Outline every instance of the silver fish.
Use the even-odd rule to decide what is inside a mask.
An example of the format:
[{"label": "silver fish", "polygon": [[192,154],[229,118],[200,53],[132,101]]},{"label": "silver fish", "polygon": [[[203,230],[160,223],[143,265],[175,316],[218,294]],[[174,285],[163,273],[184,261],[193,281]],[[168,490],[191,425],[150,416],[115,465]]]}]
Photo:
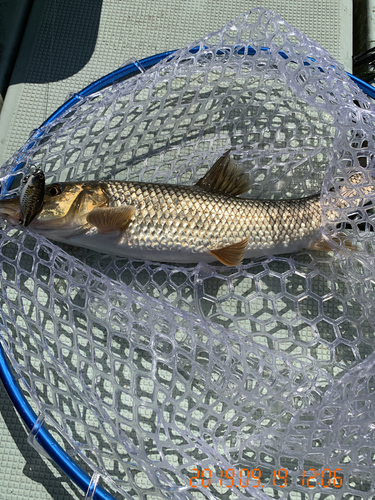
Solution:
[{"label": "silver fish", "polygon": [[23,180],[23,187],[20,196],[20,206],[23,216],[19,220],[19,225],[28,226],[40,211],[42,207],[45,193],[45,176],[41,169],[37,169]]},{"label": "silver fish", "polygon": [[[114,181],[60,182],[46,186],[42,209],[35,216],[30,225],[31,229],[54,240],[88,248],[108,254],[169,262],[181,263],[218,260],[225,265],[232,266],[240,264],[243,258],[297,251],[302,248],[330,249],[321,236],[321,217],[320,194],[293,200],[255,200],[238,197],[250,188],[248,176],[230,159],[228,153],[219,159],[203,178],[193,186]],[[12,223],[17,219],[20,203],[18,197],[11,200],[0,201],[0,215]]]}]

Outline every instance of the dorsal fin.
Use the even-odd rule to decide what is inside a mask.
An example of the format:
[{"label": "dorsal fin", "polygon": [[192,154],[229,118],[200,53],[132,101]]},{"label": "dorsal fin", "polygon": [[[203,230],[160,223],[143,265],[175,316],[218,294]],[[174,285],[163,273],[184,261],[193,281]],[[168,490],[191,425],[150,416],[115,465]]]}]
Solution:
[{"label": "dorsal fin", "polygon": [[94,209],[87,215],[86,219],[89,224],[91,224],[97,228],[99,233],[107,233],[115,231],[125,232],[128,227],[136,211],[135,207],[131,205],[124,205],[117,207],[99,207]]},{"label": "dorsal fin", "polygon": [[248,174],[243,171],[229,156],[230,150],[228,150],[223,156],[219,158],[211,168],[196,184],[197,186],[210,191],[221,191],[236,196],[241,194],[249,190],[251,186]]},{"label": "dorsal fin", "polygon": [[223,264],[227,266],[234,266],[238,265],[242,262],[248,243],[249,238],[248,237],[243,240],[237,243],[228,246],[223,248],[210,251],[210,254],[213,256]]}]

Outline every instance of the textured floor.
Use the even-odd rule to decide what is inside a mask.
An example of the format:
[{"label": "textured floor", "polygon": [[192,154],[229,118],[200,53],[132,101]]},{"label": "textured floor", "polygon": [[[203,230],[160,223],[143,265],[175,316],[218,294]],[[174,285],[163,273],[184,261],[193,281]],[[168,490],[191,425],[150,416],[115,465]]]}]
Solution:
[{"label": "textured floor", "polygon": [[[170,49],[179,48],[222,26],[242,13],[258,5],[256,1],[234,0],[229,3],[222,0],[163,0],[132,2],[125,0],[36,0],[27,28],[0,118],[0,164],[8,159],[25,141],[32,130],[40,125],[71,93],[79,90],[94,80],[120,66],[130,58],[141,58]],[[0,465],[1,477],[0,500],[32,499],[47,500],[62,500],[84,498],[83,494],[55,467],[37,453],[27,442],[27,434],[3,387],[1,385],[0,426]],[[263,0],[262,6],[274,9],[285,19],[317,41],[350,70],[351,58],[351,0]]]}]

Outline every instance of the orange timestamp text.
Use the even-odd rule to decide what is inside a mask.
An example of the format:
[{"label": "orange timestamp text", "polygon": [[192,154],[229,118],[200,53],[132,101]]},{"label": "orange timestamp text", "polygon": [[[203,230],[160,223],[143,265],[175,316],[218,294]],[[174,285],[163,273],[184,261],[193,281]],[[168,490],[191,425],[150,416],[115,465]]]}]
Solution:
[{"label": "orange timestamp text", "polygon": [[[262,488],[268,486],[273,486],[281,488],[288,486],[291,482],[291,476],[288,477],[288,470],[283,468],[273,471],[271,477],[266,481],[262,481],[262,476],[261,469],[257,468],[251,469],[243,469],[237,470],[229,468],[220,470],[220,477],[217,477],[220,486],[230,488],[234,487],[245,488],[249,487],[258,488]],[[302,475],[298,477],[298,484],[303,487],[310,488],[314,488],[318,486],[325,488],[341,488],[343,481],[342,473],[340,473],[341,469],[337,469],[333,470],[326,468],[319,471],[315,469],[303,470]],[[199,468],[193,468],[191,473],[196,473],[190,479],[190,487],[195,488],[200,487],[207,488],[211,486],[212,476],[212,471],[208,468],[203,469]]]}]

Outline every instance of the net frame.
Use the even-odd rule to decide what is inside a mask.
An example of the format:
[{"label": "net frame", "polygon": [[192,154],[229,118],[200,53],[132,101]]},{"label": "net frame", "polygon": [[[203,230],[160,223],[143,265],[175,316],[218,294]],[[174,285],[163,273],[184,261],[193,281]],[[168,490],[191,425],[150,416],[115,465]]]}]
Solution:
[{"label": "net frame", "polygon": [[[261,497],[262,497],[262,495],[258,496]],[[20,168],[21,168],[21,167],[20,166]]]}]

